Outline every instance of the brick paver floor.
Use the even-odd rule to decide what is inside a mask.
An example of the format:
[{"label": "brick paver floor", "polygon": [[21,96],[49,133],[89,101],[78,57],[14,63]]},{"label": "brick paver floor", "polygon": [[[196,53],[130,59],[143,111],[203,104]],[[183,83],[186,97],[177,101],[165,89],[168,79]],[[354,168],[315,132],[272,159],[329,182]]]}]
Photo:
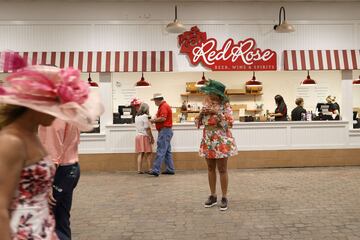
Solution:
[{"label": "brick paver floor", "polygon": [[311,239],[315,240],[328,239],[346,239],[351,240],[360,239],[360,167],[347,167],[343,168],[294,168],[251,170],[230,170],[229,210],[221,213],[217,207],[207,209],[202,206],[208,195],[207,175],[206,171],[193,171],[177,172],[175,176],[162,175],[158,178],[146,175],[140,175],[133,173],[83,173],[74,196],[72,218],[73,240],[79,240],[162,239],[166,240],[179,239],[232,239],[236,240],[247,239]]}]

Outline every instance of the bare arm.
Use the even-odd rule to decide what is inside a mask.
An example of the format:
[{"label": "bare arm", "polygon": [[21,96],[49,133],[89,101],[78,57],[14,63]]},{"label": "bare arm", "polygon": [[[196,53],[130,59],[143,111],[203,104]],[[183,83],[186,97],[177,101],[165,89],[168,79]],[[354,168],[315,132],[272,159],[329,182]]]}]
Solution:
[{"label": "bare arm", "polygon": [[147,135],[150,137],[150,143],[153,144],[154,142],[154,138],[152,134],[151,128],[149,127],[150,128],[146,128]]},{"label": "bare arm", "polygon": [[6,134],[0,135],[0,234],[0,240],[11,240],[10,221],[9,211],[10,205],[19,181],[21,171],[23,167],[25,160],[25,149],[22,141],[18,138],[12,135]]},{"label": "bare arm", "polygon": [[281,117],[284,115],[281,113],[270,113],[270,116]]},{"label": "bare arm", "polygon": [[156,118],[151,120],[152,123],[160,123],[165,121],[167,119],[164,117],[158,117]]}]

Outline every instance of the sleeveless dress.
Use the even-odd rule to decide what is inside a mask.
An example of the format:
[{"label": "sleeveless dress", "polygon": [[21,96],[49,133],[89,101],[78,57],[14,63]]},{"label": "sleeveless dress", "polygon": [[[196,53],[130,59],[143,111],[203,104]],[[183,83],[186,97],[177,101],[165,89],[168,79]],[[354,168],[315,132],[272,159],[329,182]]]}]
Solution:
[{"label": "sleeveless dress", "polygon": [[227,103],[223,104],[219,104],[212,102],[205,102],[204,107],[211,109],[217,112],[217,114],[208,114],[203,116],[199,125],[205,125],[199,151],[199,155],[206,158],[211,159],[216,159],[227,158],[231,156],[237,155],[238,151],[235,141],[229,128],[234,121],[230,104]]},{"label": "sleeveless dress", "polygon": [[12,240],[58,240],[55,231],[55,221],[52,215],[48,201],[49,192],[52,186],[52,183],[55,171],[55,167],[52,161],[48,158],[45,158],[40,161],[32,165],[26,167],[22,169],[18,186],[18,188],[12,201],[10,212],[10,225],[12,233]]}]

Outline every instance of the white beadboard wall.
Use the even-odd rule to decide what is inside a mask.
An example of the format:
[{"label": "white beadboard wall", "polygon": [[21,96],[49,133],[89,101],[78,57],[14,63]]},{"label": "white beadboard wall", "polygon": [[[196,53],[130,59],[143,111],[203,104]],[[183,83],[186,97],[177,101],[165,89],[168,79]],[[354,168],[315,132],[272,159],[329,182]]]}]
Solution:
[{"label": "white beadboard wall", "polygon": [[[143,50],[172,50],[178,55],[177,35],[167,33],[164,29],[166,23],[173,19],[173,3],[163,2],[94,2],[48,2],[9,2],[1,2],[0,15],[0,50],[31,51],[103,51],[126,50],[130,51]],[[236,41],[251,37],[255,38],[259,48],[271,48],[279,53],[279,66],[281,66],[281,54],[284,49],[360,49],[360,17],[356,9],[360,9],[360,2],[334,3],[283,3],[287,11],[287,19],[296,26],[296,32],[289,34],[277,34],[272,29],[273,25],[277,22],[280,3],[224,2],[183,2],[179,1],[179,17],[189,27],[197,24],[202,31],[206,31],[209,37],[215,37],[221,45],[227,38],[231,37]],[[179,55],[174,58],[174,71],[203,71],[202,67],[191,67],[185,55]]]},{"label": "white beadboard wall", "polygon": [[[179,55],[176,36],[165,32],[163,24],[147,24],[143,25],[139,24],[78,24],[12,24],[0,24],[0,50],[29,51],[112,51],[118,50],[122,51],[145,50],[171,50],[175,52],[174,65],[175,71],[200,71],[205,70],[201,67],[191,67],[185,55]],[[297,31],[290,34],[278,34],[271,30],[272,24],[255,25],[242,23],[240,24],[198,24],[200,29],[207,32],[208,37],[215,37],[221,45],[227,38],[231,37],[236,41],[251,37],[255,39],[259,48],[269,48],[277,51],[279,60],[279,68],[281,68],[282,60],[282,51],[286,49],[360,49],[360,44],[358,38],[360,28],[357,23],[351,22],[344,24],[329,23],[325,24],[311,23],[295,25]]]}]

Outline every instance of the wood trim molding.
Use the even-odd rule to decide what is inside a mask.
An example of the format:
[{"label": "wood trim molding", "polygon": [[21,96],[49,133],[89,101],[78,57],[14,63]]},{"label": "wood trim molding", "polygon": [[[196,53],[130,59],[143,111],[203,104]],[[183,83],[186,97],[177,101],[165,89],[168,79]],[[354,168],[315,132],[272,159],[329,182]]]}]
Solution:
[{"label": "wood trim molding", "polygon": [[[351,166],[360,165],[360,149],[337,149],[325,150],[294,150],[272,151],[242,151],[236,156],[229,159],[228,165],[229,169],[254,168],[291,167],[308,167],[341,166]],[[117,153],[115,154],[80,154],[80,162],[82,171],[107,171],[111,172],[116,171],[136,171],[136,153]],[[175,167],[178,170],[195,170],[206,169],[206,164],[203,158],[199,157],[198,152],[174,152],[173,155]]]}]

